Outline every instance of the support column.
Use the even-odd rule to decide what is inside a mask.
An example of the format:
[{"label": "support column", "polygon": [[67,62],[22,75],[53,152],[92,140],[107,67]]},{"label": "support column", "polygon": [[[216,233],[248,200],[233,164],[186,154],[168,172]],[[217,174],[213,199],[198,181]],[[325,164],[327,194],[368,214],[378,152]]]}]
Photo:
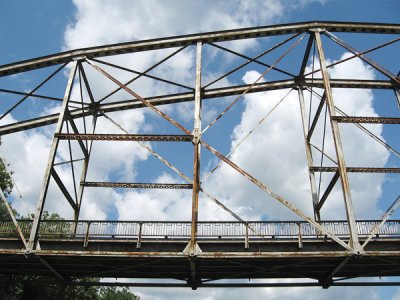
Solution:
[{"label": "support column", "polygon": [[59,138],[55,135],[61,133],[64,121],[68,115],[68,105],[77,68],[77,61],[73,61],[67,85],[57,125],[50,150],[48,161],[44,177],[44,179],[33,222],[27,249],[28,253],[36,248],[40,221],[44,206],[47,194],[52,170],[59,142]]},{"label": "support column", "polygon": [[[80,179],[80,183],[77,200],[77,210],[75,211],[74,218],[75,222],[76,222],[74,226],[74,232],[76,231],[77,221],[78,221],[81,207],[84,189],[84,185],[81,183],[86,181],[86,179],[89,163],[92,148],[93,144],[93,140],[91,140],[89,145],[87,151],[88,154],[84,161]],[[95,132],[97,120],[97,114],[96,110],[93,114],[93,119],[91,133],[94,134]]]},{"label": "support column", "polygon": [[338,168],[341,181],[343,195],[350,235],[350,245],[357,254],[361,251],[361,247],[359,243],[357,228],[355,220],[353,206],[348,178],[343,150],[341,140],[338,123],[334,118],[336,114],[328,72],[327,70],[325,57],[320,34],[320,30],[315,30],[315,38],[317,46],[323,82],[329,114],[333,138],[334,140],[336,154],[337,156]]},{"label": "support column", "polygon": [[314,171],[310,169],[314,165],[313,162],[312,152],[310,142],[308,138],[308,131],[307,116],[305,106],[304,95],[302,87],[298,87],[299,100],[300,104],[300,110],[301,112],[303,129],[305,145],[307,161],[308,164],[309,176],[311,187],[313,205],[314,213],[314,217],[316,221],[320,221],[320,212],[316,209],[319,200],[318,197],[316,184],[315,175]]},{"label": "support column", "polygon": [[197,234],[198,212],[198,204],[200,188],[200,155],[201,147],[200,143],[201,135],[201,105],[202,107],[201,98],[201,69],[202,47],[202,43],[198,41],[197,45],[196,68],[195,98],[194,119],[193,139],[194,149],[193,177],[192,207],[191,234],[191,238],[189,246],[189,251],[190,255],[195,255],[199,249],[197,243]]}]

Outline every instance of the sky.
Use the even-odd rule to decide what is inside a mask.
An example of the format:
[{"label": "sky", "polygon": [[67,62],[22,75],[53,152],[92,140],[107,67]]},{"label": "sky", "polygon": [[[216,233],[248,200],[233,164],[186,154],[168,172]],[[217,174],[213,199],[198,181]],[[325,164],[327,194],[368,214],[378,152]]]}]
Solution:
[{"label": "sky", "polygon": [[[44,0],[40,1],[1,1],[0,6],[3,15],[0,21],[0,65],[67,50],[98,45],[210,31],[265,25],[319,20],[399,23],[400,1],[291,0],[259,1],[208,1],[134,1]],[[312,214],[309,198],[309,189],[297,96],[294,91],[276,91],[248,95],[204,135],[204,139],[223,153],[227,153],[253,129],[256,123],[284,97],[283,101],[231,157],[233,161],[256,176],[309,215]],[[126,191],[106,189],[93,191],[85,197],[81,214],[82,219],[126,219],[190,220],[190,191]],[[134,289],[144,299],[180,299],[187,296],[196,299],[230,299],[268,297],[272,299],[362,299],[400,299],[400,289],[390,288],[344,288],[238,289],[201,289],[194,291],[187,289]],[[0,152],[9,163],[24,201],[15,196],[14,206],[23,214],[33,211],[37,200],[54,126],[3,137]],[[178,176],[163,166],[138,144],[122,144],[117,148],[108,142],[94,148],[88,177],[92,180],[148,181],[184,183]],[[222,166],[205,182],[204,187],[246,220],[293,219],[295,215],[275,202],[265,200],[266,196],[227,166]],[[357,218],[379,218],[398,193],[399,178],[394,176],[370,175],[363,177],[351,174],[350,181]],[[346,160],[349,165],[399,167],[400,160],[356,128],[343,126],[341,130]],[[400,116],[393,95],[385,92],[336,90],[334,96],[337,105],[349,115]],[[147,110],[141,110],[109,114],[130,132],[180,133]],[[188,85],[194,84],[195,51],[188,48],[153,74]],[[204,48],[203,82],[207,82],[241,62],[236,58],[210,47]],[[338,78],[381,79],[381,75],[361,61],[353,60],[331,69],[331,76]],[[191,175],[192,154],[189,145],[177,146],[171,156],[171,146],[153,144],[153,148],[173,162],[187,175]],[[112,62],[131,66],[141,71],[170,52],[155,51],[151,53],[112,58]],[[6,118],[7,122],[57,111],[60,106],[32,101]],[[282,39],[272,38],[261,42],[245,41],[223,45],[253,56]],[[133,87],[140,95],[164,94],[182,90],[148,80],[143,80]],[[188,128],[192,126],[193,105],[186,104],[161,108]],[[39,81],[28,74],[0,80],[0,87],[30,90]],[[230,216],[222,212],[212,202],[201,199],[199,218],[203,220],[232,220]],[[251,65],[240,73],[235,74],[221,83],[253,83],[266,69]],[[384,52],[379,52],[374,58],[391,71],[398,74],[400,62],[392,53],[398,53],[399,43]],[[207,125],[234,98],[229,98],[203,105],[203,126]],[[393,126],[370,125],[366,127],[399,150],[400,144]],[[343,219],[345,215],[341,201],[328,201],[322,213],[324,219]],[[62,97],[68,70],[64,70],[48,87],[48,92]],[[113,86],[92,72],[87,72],[96,87],[96,96],[106,93]],[[333,46],[327,50],[327,61],[334,62],[349,55],[343,48]],[[362,36],[355,36],[354,41],[356,48],[364,49],[379,44],[381,37],[369,40]],[[46,208],[67,217],[72,215],[63,203],[49,201]],[[218,162],[203,149],[202,174],[206,174]],[[116,127],[106,120],[99,120],[99,131],[119,133]],[[67,169],[60,168],[60,175],[71,188],[72,182]],[[288,55],[279,66],[290,69],[295,57]],[[315,144],[322,145],[322,126],[315,134]],[[58,156],[59,161],[68,159],[68,153],[63,145]],[[335,188],[331,198],[339,200],[341,191]],[[328,133],[325,147],[332,150],[332,140]],[[11,103],[15,98],[0,101],[0,111],[4,111],[3,103]],[[52,187],[49,193],[54,200],[60,194]],[[272,72],[261,80],[276,79],[278,75]],[[113,71],[122,78],[129,78],[127,73]],[[120,92],[114,99],[126,99],[127,95]],[[329,180],[325,175],[320,182],[326,186]],[[73,90],[73,97],[78,97],[79,91]],[[252,194],[251,201],[242,201]],[[312,69],[310,60],[306,69]],[[278,58],[278,53],[269,62]],[[264,157],[275,157],[271,161]],[[224,178],[223,189],[220,178]]]}]

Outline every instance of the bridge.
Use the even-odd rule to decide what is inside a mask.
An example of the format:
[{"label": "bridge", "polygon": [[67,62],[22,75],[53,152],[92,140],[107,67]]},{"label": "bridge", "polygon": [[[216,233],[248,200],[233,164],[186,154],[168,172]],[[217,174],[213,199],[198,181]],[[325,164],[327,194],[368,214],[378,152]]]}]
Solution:
[{"label": "bridge", "polygon": [[[307,222],[203,222],[198,222],[197,235],[197,242],[201,251],[195,255],[186,252],[185,247],[190,242],[191,222],[79,221],[56,220],[58,221],[42,221],[40,232],[40,250],[34,250],[39,256],[26,260],[23,245],[12,221],[0,221],[0,238],[2,245],[2,272],[8,272],[26,274],[56,275],[62,279],[81,277],[90,277],[161,278],[172,278],[186,283],[167,284],[171,286],[219,286],[220,284],[206,284],[219,279],[299,278],[313,278],[315,282],[303,282],[304,286],[319,285],[326,287],[333,285],[340,285],[340,281],[334,283],[331,277],[346,278],[397,275],[400,258],[398,251],[398,243],[400,236],[400,220],[387,221],[384,225],[379,221],[357,221],[357,230],[364,249],[362,257],[353,256],[325,235],[319,232]],[[345,241],[350,240],[347,221],[323,221],[320,225]],[[19,224],[22,231],[28,235],[32,226],[32,221],[20,219]],[[240,286],[244,283],[226,283],[222,286]]]},{"label": "bridge", "polygon": [[[91,284],[74,280],[81,277],[130,278],[138,281],[119,284],[139,286],[212,287],[241,286],[298,286],[393,285],[399,282],[372,280],[381,277],[400,276],[400,220],[391,219],[400,203],[398,186],[384,192],[374,218],[360,219],[353,203],[365,183],[363,176],[355,183],[349,179],[352,175],[380,174],[396,181],[400,172],[398,141],[400,94],[400,79],[394,64],[384,66],[374,56],[378,52],[387,59],[399,44],[400,25],[334,22],[304,22],[171,37],[78,49],[0,66],[0,92],[2,97],[0,134],[4,139],[21,132],[28,134],[48,125],[54,125],[43,182],[32,220],[16,218],[3,192],[0,196],[9,213],[8,220],[0,220],[0,272],[10,274],[28,274],[54,276],[69,284]],[[257,135],[259,128],[289,96],[296,98],[300,144],[290,144],[289,149],[302,149],[303,166],[297,169],[287,163],[292,152],[262,158],[258,166],[272,176],[286,168],[306,177],[308,188],[295,186],[296,193],[286,196],[292,185],[276,190],[258,169],[245,169],[235,155],[250,136],[256,136],[257,141],[264,141],[267,131]],[[188,221],[162,221],[152,218],[152,211],[141,211],[141,221],[103,220],[84,220],[81,215],[86,203],[102,197],[93,190],[112,190],[115,196],[127,195],[124,191],[187,191],[184,195],[191,203]],[[269,200],[290,212],[291,220],[272,205],[256,212],[259,221],[247,221],[229,190],[221,194],[204,183],[210,177],[215,179],[222,190],[228,179],[220,171],[224,166]],[[132,165],[135,180],[122,179],[117,169],[110,174],[94,174],[91,170],[101,145],[115,143],[107,152],[116,151],[121,143],[130,143],[132,157],[140,150],[161,164],[156,167],[149,159],[138,159]],[[382,165],[365,165],[349,164],[345,145],[349,142],[347,126],[354,126],[360,134],[384,149],[389,159]],[[377,94],[384,115],[360,115],[339,105],[342,95],[337,91],[350,91],[355,95],[365,90]],[[242,129],[238,121],[246,117],[244,99],[252,95],[264,95],[268,104],[274,91],[282,91],[278,101],[261,110],[262,117],[234,141],[229,138]],[[377,74],[373,79],[342,78],[330,70],[355,59]],[[228,221],[204,221],[199,216],[201,203],[211,202]],[[240,58],[242,63],[232,59],[235,66],[216,72],[212,54]],[[42,216],[47,207],[60,207],[72,220],[48,220]],[[129,112],[129,121],[140,122],[140,116],[149,123],[138,126],[140,132],[130,132],[127,119],[115,117],[120,112]],[[28,90],[15,82],[20,74],[39,82]],[[326,207],[333,203],[338,204],[337,218],[326,218]],[[374,39],[378,42],[360,51],[353,43]],[[357,155],[368,161],[368,144],[360,144]],[[181,74],[176,65],[180,60],[191,61],[191,67]],[[168,180],[148,174],[150,170],[165,174],[165,169],[174,174]],[[239,78],[257,69],[257,77],[244,84]],[[263,162],[276,159],[281,156],[286,157],[276,169]],[[253,189],[240,204],[259,200]],[[215,129],[230,112],[231,122]],[[237,46],[239,42],[257,43],[258,47]],[[330,63],[330,57],[344,52],[345,56]],[[134,65],[142,60],[148,63],[138,71]],[[379,124],[381,131],[371,129],[370,124]],[[194,117],[189,121],[184,117],[187,111]],[[370,195],[357,199],[362,205]],[[184,164],[189,152],[190,167]],[[239,185],[237,193],[246,187]]]}]

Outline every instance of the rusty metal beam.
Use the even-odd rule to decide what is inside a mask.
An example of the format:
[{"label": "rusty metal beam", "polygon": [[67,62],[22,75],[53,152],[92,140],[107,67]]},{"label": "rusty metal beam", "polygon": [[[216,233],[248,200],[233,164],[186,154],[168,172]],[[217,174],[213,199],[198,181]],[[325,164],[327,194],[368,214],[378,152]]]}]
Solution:
[{"label": "rusty metal beam", "polygon": [[[200,288],[273,288],[304,287],[320,287],[323,285],[318,282],[276,282],[254,283],[250,282],[244,283],[226,283],[203,283],[197,287]],[[75,282],[70,282],[71,285],[86,286],[112,286],[135,287],[143,287],[152,288],[156,287],[167,288],[188,288],[188,284],[176,283],[173,282],[169,283],[162,283],[148,282],[144,283],[134,282],[90,282],[79,281]],[[383,282],[374,282],[368,281],[362,282],[358,281],[356,282],[334,282],[329,286],[344,286],[351,287],[358,286],[362,287],[373,286],[379,287],[380,286],[400,286],[400,282],[391,281]]]},{"label": "rusty metal beam", "polygon": [[352,53],[365,62],[381,73],[388,77],[392,80],[398,84],[400,84],[400,78],[397,78],[397,76],[374,61],[361,52],[351,46],[339,38],[328,31],[324,30],[323,32],[325,35],[348,51]]},{"label": "rusty metal beam", "polygon": [[0,76],[4,76],[69,62],[74,58],[84,56],[88,58],[102,57],[106,56],[160,49],[179,47],[196,44],[198,42],[206,43],[263,37],[307,32],[312,29],[317,28],[323,28],[328,31],[333,32],[355,32],[385,34],[400,34],[400,25],[396,24],[368,23],[342,22],[327,22],[315,21],[311,22],[296,23],[231,30],[179,36],[141,41],[86,48],[68,51],[15,63],[0,66]]},{"label": "rusty metal beam", "polygon": [[388,117],[371,117],[355,116],[357,117],[351,116],[333,116],[332,119],[340,123],[360,123],[381,124],[400,124],[400,118]]},{"label": "rusty metal beam", "polygon": [[291,203],[285,199],[281,196],[272,191],[270,188],[250,174],[242,169],[230,160],[228,159],[212,147],[203,141],[200,142],[206,149],[212,153],[242,175],[247,179],[252,182],[262,190],[277,200],[296,214],[303,219],[322,232],[327,235],[340,245],[346,249],[352,251],[356,250],[352,248],[336,236],[324,228],[318,223],[306,215],[300,210]]},{"label": "rusty metal beam", "polygon": [[61,140],[80,140],[113,141],[143,141],[148,142],[152,141],[167,142],[192,142],[192,135],[165,135],[143,134],[74,134],[60,133],[54,135]]},{"label": "rusty metal beam", "polygon": [[[348,172],[359,173],[400,173],[400,168],[384,168],[364,167],[346,167],[346,171]],[[314,166],[310,168],[310,169],[315,172],[336,172],[338,171],[338,167],[322,167]]]},{"label": "rusty metal beam", "polygon": [[23,232],[20,227],[17,220],[16,219],[13,211],[4,194],[3,190],[0,187],[0,197],[4,204],[10,217],[11,218],[14,225],[23,244],[26,250],[27,246],[27,242],[23,233]]},{"label": "rusty metal beam", "polygon": [[113,182],[88,182],[84,181],[86,182],[81,182],[81,185],[86,187],[90,187],[113,188],[121,188],[142,189],[192,189],[193,185],[191,184],[184,184],[162,183],[135,183]]},{"label": "rusty metal beam", "polygon": [[[42,214],[49,185],[51,173],[55,159],[57,150],[59,143],[59,139],[54,136],[52,143],[46,168],[44,176],[44,179],[36,210],[32,226],[29,240],[27,250],[28,253],[35,249],[37,245],[37,241],[40,221]],[[55,133],[60,133],[62,130],[63,124],[67,116],[68,110],[68,102],[70,98],[74,81],[75,76],[77,69],[77,61],[74,61],[71,68],[64,96],[60,116],[59,114],[56,128]]]},{"label": "rusty metal beam", "polygon": [[[202,99],[210,99],[238,95],[244,92],[251,93],[290,88],[296,88],[299,83],[293,79],[287,80],[274,81],[254,84],[250,89],[250,85],[231,86],[227,87],[204,90],[202,94]],[[133,99],[129,100],[97,105],[92,105],[84,108],[84,112],[80,109],[70,110],[71,118],[78,118],[93,115],[93,113],[102,111],[106,113],[108,112],[121,111],[130,109],[141,108],[145,106],[141,101]],[[53,114],[41,117],[4,125],[0,126],[0,135],[10,134],[11,133],[39,127],[57,123],[59,114]],[[331,88],[347,88],[370,89],[393,89],[397,86],[390,81],[374,80],[359,80],[331,79]],[[194,93],[181,93],[177,94],[143,98],[148,102],[154,106],[192,101],[194,98]],[[323,82],[319,79],[312,80],[307,79],[300,83],[304,86],[323,88]]]},{"label": "rusty metal beam", "polygon": [[368,238],[366,239],[362,245],[363,250],[368,243],[369,243],[373,236],[375,236],[379,231],[379,230],[383,225],[395,211],[400,205],[400,195],[399,195],[392,204],[387,210],[384,214],[381,219],[382,221],[373,228],[372,229],[369,234]]},{"label": "rusty metal beam", "polygon": [[328,108],[332,133],[334,142],[341,182],[346,214],[348,219],[350,234],[350,246],[357,252],[361,251],[357,233],[353,207],[349,183],[341,140],[338,123],[333,118],[335,115],[335,108],[330,81],[326,65],[325,55],[319,29],[314,31],[321,69],[321,71],[326,99],[326,104]]},{"label": "rusty metal beam", "polygon": [[[328,65],[327,64],[327,68],[330,68],[334,66],[353,59],[357,57],[360,55],[366,54],[377,50],[387,46],[394,43],[398,42],[400,39],[400,38],[396,38],[386,43],[378,45],[379,46],[373,47],[357,54],[358,55],[353,55],[351,56],[338,61],[336,61]],[[320,72],[321,69],[317,69],[312,71],[304,75],[306,76]]]},{"label": "rusty metal beam", "polygon": [[[197,238],[197,229],[199,201],[199,193],[201,189],[200,176],[201,145],[200,141],[202,133],[201,125],[202,117],[202,101],[201,94],[202,88],[201,84],[202,72],[202,52],[203,44],[198,41],[196,51],[196,70],[195,93],[194,119],[193,132],[192,131],[194,148],[193,169],[192,205],[191,218],[191,238],[187,250],[192,255],[196,255],[198,251]],[[192,279],[197,281],[195,272],[196,268],[194,262],[191,262],[192,274]]]},{"label": "rusty metal beam", "polygon": [[86,58],[86,62],[90,65],[97,71],[113,82],[118,86],[125,90],[125,91],[138,100],[144,105],[146,106],[170,123],[187,134],[190,135],[190,131],[189,131],[183,126],[166,114],[152,104],[148,101],[122,83],[103,69],[91,61],[87,59]]}]

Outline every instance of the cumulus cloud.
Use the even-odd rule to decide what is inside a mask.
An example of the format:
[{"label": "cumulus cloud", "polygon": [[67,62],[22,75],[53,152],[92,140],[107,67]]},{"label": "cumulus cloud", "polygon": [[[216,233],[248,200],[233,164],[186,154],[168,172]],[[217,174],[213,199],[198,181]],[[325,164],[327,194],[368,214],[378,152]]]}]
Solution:
[{"label": "cumulus cloud", "polygon": [[[294,9],[299,9],[313,1],[264,1],[230,1],[228,7],[225,1],[156,1],[98,1],[74,0],[77,11],[75,20],[65,31],[64,48],[69,49],[182,34],[269,24],[282,20]],[[312,215],[310,191],[297,93],[293,90],[284,101],[244,144],[232,155],[232,160],[308,214]],[[191,192],[179,190],[138,190],[130,191],[92,189],[85,194],[81,215],[82,219],[107,219],[113,212],[118,219],[190,220]],[[245,219],[292,219],[296,216],[226,165],[208,180],[204,187]],[[36,203],[51,141],[47,131],[35,130],[4,137],[3,151],[12,164],[17,182],[32,211]],[[142,161],[150,161],[150,155],[135,143],[121,143],[116,147],[110,143],[95,143],[88,179],[99,180],[120,180],[133,181],[138,178]],[[351,125],[342,125],[341,129],[346,159],[351,164],[357,166],[370,165],[383,166],[388,158],[388,152]],[[231,149],[241,140],[287,91],[272,91],[244,96],[242,115],[229,133]],[[370,178],[352,175],[353,195],[357,216],[366,216],[376,209],[384,176]],[[180,299],[186,297],[201,299],[242,298],[249,294],[247,290],[233,290],[201,289],[195,292],[188,290],[169,290],[135,289],[145,299]],[[153,74],[188,85],[194,85],[195,52],[189,49],[156,70]],[[338,107],[350,115],[375,115],[372,91],[346,91],[338,89],[333,92]],[[109,114],[130,132],[134,133],[164,128],[144,110]],[[119,56],[108,61],[142,71],[169,54],[172,50]],[[306,292],[310,299],[321,299],[321,289],[252,289],[252,298],[267,297],[271,299],[301,299]],[[353,60],[331,69],[331,76],[335,78],[373,78],[373,71],[358,60]],[[322,294],[325,299],[379,298],[372,289],[344,289],[332,288]],[[129,86],[143,96],[180,91],[178,88],[143,79]],[[224,220],[232,218],[203,195],[200,200],[200,220]],[[343,218],[344,214],[340,188],[335,190],[323,210],[323,218]],[[105,80],[88,67],[87,72],[96,91],[96,97],[100,97],[116,87],[113,83]],[[185,104],[176,109],[169,107],[162,108],[189,125],[193,108],[192,104]],[[151,178],[158,182],[183,182],[176,174],[164,173]],[[99,132],[118,132],[111,123],[103,119],[98,124]],[[126,72],[105,68],[124,82],[134,76]],[[261,74],[254,70],[246,73],[242,80],[246,83],[253,83]],[[240,51],[256,46],[253,41],[229,45]],[[70,189],[72,184],[67,168],[60,168],[60,174]],[[205,124],[216,112],[210,105],[205,112]],[[319,146],[322,142],[320,129],[315,132],[313,142]],[[377,135],[382,135],[382,126],[376,125],[368,127]],[[61,148],[58,159],[63,160],[68,158],[66,148]],[[117,100],[129,99],[124,91],[111,98]],[[60,204],[56,204],[50,208],[65,215]],[[326,148],[332,148],[331,135],[326,136]],[[212,78],[215,74],[210,70],[203,78]],[[326,185],[329,179],[325,175],[321,185]],[[57,192],[50,190],[50,196],[56,197]],[[368,147],[360,149],[359,145],[367,143]],[[204,163],[203,172],[208,169]]]},{"label": "cumulus cloud", "polygon": [[[276,109],[238,149],[231,157],[232,161],[257,178],[311,217],[312,214],[311,195],[305,153],[297,91],[292,91]],[[228,166],[223,166],[206,184],[216,195],[225,200],[229,207],[243,210],[245,218],[256,219],[292,219],[294,216],[292,212],[243,178],[240,174]],[[349,166],[372,166],[383,167],[389,158],[389,154],[387,150],[353,125],[347,124],[340,127],[346,161]],[[246,95],[244,102],[245,107],[240,122],[233,131],[231,148],[244,138],[257,123],[288,91],[282,90]],[[384,178],[382,174],[370,176],[363,174],[350,174],[353,200],[358,218],[370,217],[378,211],[377,206]],[[334,89],[333,94],[336,105],[348,115],[376,116],[373,106],[373,96],[371,90],[350,90]],[[352,60],[333,68],[330,72],[331,78],[350,78],[373,79],[373,71],[359,60]],[[322,210],[323,219],[345,219],[345,214],[339,183]],[[334,146],[329,123],[325,140],[325,146],[331,157],[335,157]],[[312,142],[321,148],[322,140],[322,126],[319,126],[313,136]],[[244,82],[250,84],[261,75],[255,71],[248,71],[243,78]],[[374,125],[368,128],[382,138],[382,125]],[[332,175],[323,174],[322,187],[326,187]],[[319,165],[319,156],[314,152],[315,165]],[[220,178],[224,178],[224,188],[220,184]],[[317,101],[313,103],[313,111],[316,111]],[[340,59],[350,56],[346,52]],[[304,98],[310,98],[307,91]]]}]

